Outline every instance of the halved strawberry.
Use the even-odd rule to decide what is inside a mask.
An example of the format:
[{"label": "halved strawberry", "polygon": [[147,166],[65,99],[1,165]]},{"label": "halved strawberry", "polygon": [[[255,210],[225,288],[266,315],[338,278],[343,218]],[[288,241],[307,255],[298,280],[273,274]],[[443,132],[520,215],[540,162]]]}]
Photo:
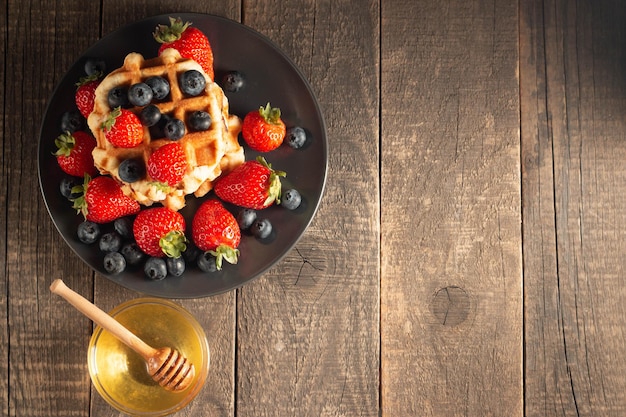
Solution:
[{"label": "halved strawberry", "polygon": [[105,136],[110,143],[117,147],[126,148],[132,148],[138,146],[143,140],[143,127],[138,116],[129,110],[116,107],[107,117],[102,124],[102,128],[105,132]]},{"label": "halved strawberry", "polygon": [[196,246],[202,251],[209,252],[215,256],[217,269],[221,269],[223,260],[235,265],[238,260],[239,252],[238,248],[241,238],[241,232],[235,217],[223,206],[221,202],[215,199],[204,201],[194,215],[192,222],[192,238]]},{"label": "halved strawberry", "polygon": [[179,18],[174,18],[170,17],[170,26],[158,25],[153,35],[157,42],[162,43],[158,52],[159,56],[166,48],[172,48],[177,49],[181,56],[198,62],[210,79],[214,81],[213,56],[212,49],[207,37],[203,32],[196,28],[190,26],[191,22],[184,22]]},{"label": "halved strawberry", "polygon": [[263,209],[271,205],[275,202],[280,203],[281,189],[282,188],[280,178],[286,176],[285,172],[272,169],[271,164],[268,164],[262,156],[258,156],[256,160],[247,161],[229,173],[217,180],[214,189],[217,196],[223,200],[241,207],[256,209]]},{"label": "halved strawberry", "polygon": [[143,210],[136,216],[133,225],[133,233],[137,244],[141,250],[150,256],[159,257],[167,256],[174,258],[179,258],[186,248],[186,239],[184,234],[185,228],[185,220],[182,214],[165,207],[156,207]]},{"label": "halved strawberry", "polygon": [[147,165],[147,171],[151,178],[156,181],[167,185],[173,187],[177,185],[182,180],[187,168],[186,156],[182,147],[179,142],[171,142],[155,150],[149,157]]},{"label": "halved strawberry", "polygon": [[281,112],[279,108],[272,108],[269,101],[265,107],[262,106],[257,110],[249,112],[244,118],[242,128],[242,135],[247,144],[253,149],[262,152],[268,152],[277,148],[282,144],[286,134],[286,128],[284,123],[281,118]]},{"label": "halved strawberry", "polygon": [[119,218],[135,214],[140,210],[139,203],[133,199],[125,195],[119,185],[113,178],[105,176],[99,176],[92,179],[89,175],[85,175],[85,178],[81,197],[75,198],[73,207],[83,214],[87,220],[102,224],[110,222]]},{"label": "halved strawberry", "polygon": [[54,154],[62,170],[70,175],[83,178],[86,173],[93,177],[97,172],[93,159],[92,152],[96,145],[96,142],[92,136],[85,132],[81,131],[75,131],[74,133],[66,132],[62,134],[55,139],[55,144],[58,149]]},{"label": "halved strawberry", "polygon": [[77,89],[75,95],[75,102],[80,113],[87,119],[94,107],[95,97],[95,91],[100,83],[100,78],[99,80],[100,73],[94,73],[96,74],[81,78],[77,84],[76,82]]}]

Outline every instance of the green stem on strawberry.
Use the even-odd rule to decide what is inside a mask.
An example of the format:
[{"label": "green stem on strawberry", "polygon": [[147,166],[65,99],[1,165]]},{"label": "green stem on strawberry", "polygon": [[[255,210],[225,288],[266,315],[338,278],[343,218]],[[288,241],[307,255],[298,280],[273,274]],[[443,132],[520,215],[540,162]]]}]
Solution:
[{"label": "green stem on strawberry", "polygon": [[223,244],[219,246],[214,250],[208,252],[212,254],[212,255],[216,257],[216,266],[218,270],[222,270],[223,259],[232,264],[237,264],[240,251],[231,247]]},{"label": "green stem on strawberry", "polygon": [[181,231],[176,230],[168,233],[160,239],[159,244],[166,256],[173,258],[179,258],[186,249],[186,245],[187,239]]},{"label": "green stem on strawberry", "polygon": [[191,24],[190,22],[184,22],[179,18],[169,17],[170,26],[163,25],[159,24],[155,30],[153,34],[154,39],[160,43],[169,43],[180,39],[182,34]]},{"label": "green stem on strawberry", "polygon": [[87,203],[85,198],[85,194],[87,190],[89,182],[91,181],[91,177],[89,174],[85,174],[83,184],[72,187],[72,192],[79,196],[73,200],[73,208],[77,210],[77,214],[82,214],[86,220],[88,214],[88,210]]},{"label": "green stem on strawberry", "polygon": [[255,160],[270,170],[269,184],[268,195],[264,203],[265,205],[269,205],[270,203],[274,201],[279,205],[282,191],[281,177],[286,177],[286,172],[272,169],[271,164],[267,162],[263,156],[258,156]]}]

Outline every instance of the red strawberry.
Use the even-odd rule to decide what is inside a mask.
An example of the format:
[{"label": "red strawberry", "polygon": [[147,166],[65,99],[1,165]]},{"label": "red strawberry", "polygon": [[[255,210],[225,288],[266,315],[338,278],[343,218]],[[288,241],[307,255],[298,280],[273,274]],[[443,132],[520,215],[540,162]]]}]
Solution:
[{"label": "red strawberry", "polygon": [[86,219],[98,223],[107,223],[122,217],[135,214],[141,210],[138,202],[124,194],[118,183],[110,177],[105,176],[101,176],[91,179],[89,175],[85,175],[85,182],[83,186],[83,195],[78,198],[74,201],[74,208],[82,212]]},{"label": "red strawberry", "polygon": [[176,186],[182,179],[187,169],[186,156],[182,147],[179,142],[171,142],[155,150],[149,157],[147,165],[147,172],[153,180],[166,184],[172,187]]},{"label": "red strawberry", "polygon": [[237,264],[239,252],[238,248],[241,238],[241,233],[236,218],[217,200],[207,200],[199,207],[194,216],[192,222],[192,238],[196,246],[201,250],[211,252],[216,258],[216,265],[218,269],[221,269],[223,259],[232,264]]},{"label": "red strawberry", "polygon": [[81,114],[86,118],[87,118],[93,110],[95,99],[95,91],[100,83],[99,76],[99,72],[90,76],[81,78],[76,85],[78,87],[75,96],[75,102]]},{"label": "red strawberry", "polygon": [[143,142],[143,127],[139,118],[134,113],[129,110],[117,107],[110,113],[102,125],[105,132],[105,136],[110,143],[117,147],[126,148],[132,148],[137,146]]},{"label": "red strawberry", "polygon": [[280,177],[286,176],[286,172],[273,170],[263,157],[259,156],[255,161],[247,161],[229,173],[219,179],[214,186],[214,190],[217,196],[223,200],[242,207],[254,209],[262,209],[267,207],[275,202],[280,203],[281,188],[282,188]]},{"label": "red strawberry", "polygon": [[140,249],[150,256],[159,257],[167,256],[175,258],[179,257],[186,248],[186,239],[184,235],[185,227],[185,220],[182,214],[165,207],[156,207],[144,210],[139,213],[135,219],[133,225],[133,231],[136,242]]},{"label": "red strawberry", "polygon": [[158,25],[153,35],[157,42],[162,43],[158,52],[159,56],[166,48],[172,48],[177,49],[181,56],[198,62],[210,79],[214,81],[213,58],[212,49],[208,40],[204,33],[196,28],[190,27],[191,23],[186,21],[184,24],[180,18],[170,18],[170,26],[162,25]]},{"label": "red strawberry", "polygon": [[286,128],[284,122],[280,119],[281,113],[280,108],[272,108],[268,102],[265,107],[261,107],[257,110],[249,112],[244,118],[242,129],[242,135],[247,144],[253,149],[262,152],[267,152],[278,148],[282,143],[286,134]]},{"label": "red strawberry", "polygon": [[72,176],[83,177],[86,173],[93,177],[97,172],[93,159],[92,152],[96,145],[95,141],[88,133],[81,131],[77,131],[73,133],[67,132],[60,135],[55,141],[58,150],[54,153],[61,168],[64,172]]}]

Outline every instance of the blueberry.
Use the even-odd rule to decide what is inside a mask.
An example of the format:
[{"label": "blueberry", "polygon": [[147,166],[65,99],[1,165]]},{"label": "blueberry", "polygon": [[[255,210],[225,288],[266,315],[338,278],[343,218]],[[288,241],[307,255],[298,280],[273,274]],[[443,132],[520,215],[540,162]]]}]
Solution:
[{"label": "blueberry", "polygon": [[251,231],[254,236],[259,239],[264,239],[270,236],[272,230],[272,226],[271,222],[267,219],[258,219],[251,225]]},{"label": "blueberry", "polygon": [[78,239],[82,242],[86,244],[90,244],[95,242],[100,237],[101,233],[99,225],[93,222],[89,221],[85,221],[80,223],[78,227],[77,232]]},{"label": "blueberry", "polygon": [[118,252],[108,252],[104,257],[104,263],[103,261],[104,269],[110,274],[118,274],[124,271],[126,267],[126,261],[123,255]]},{"label": "blueberry", "polygon": [[79,112],[75,111],[68,111],[63,114],[61,118],[60,128],[62,132],[68,132],[72,133],[79,130],[83,130],[85,127],[85,120],[83,116]]},{"label": "blueberry", "polygon": [[184,93],[188,95],[195,96],[201,94],[205,87],[206,81],[202,73],[196,70],[188,70],[180,75],[179,80],[179,84],[181,89]]},{"label": "blueberry", "polygon": [[133,220],[129,217],[122,217],[114,220],[114,229],[122,238],[129,239],[133,237]]},{"label": "blueberry", "polygon": [[128,91],[128,99],[131,104],[135,106],[145,106],[149,104],[152,100],[153,96],[153,91],[147,84],[143,83],[136,83],[131,86]]},{"label": "blueberry", "polygon": [[164,279],[167,275],[167,269],[166,262],[164,259],[157,257],[151,257],[147,259],[144,265],[144,272],[147,277],[153,280],[160,280]]},{"label": "blueberry", "polygon": [[251,209],[242,209],[237,215],[236,219],[241,230],[247,230],[254,222],[257,218],[257,214],[255,210]]},{"label": "blueberry", "polygon": [[118,171],[119,176],[121,180],[128,183],[132,183],[144,178],[146,171],[145,165],[142,159],[133,158],[122,161],[119,166]]},{"label": "blueberry", "polygon": [[244,75],[236,71],[230,71],[224,75],[222,79],[223,89],[228,92],[236,92],[243,88],[245,81]]},{"label": "blueberry", "polygon": [[190,263],[196,260],[198,256],[200,253],[200,249],[197,248],[193,243],[189,241],[189,242],[186,243],[186,248],[182,255],[186,262]]},{"label": "blueberry", "polygon": [[198,255],[197,261],[197,265],[200,270],[204,272],[208,272],[209,273],[217,271],[216,257],[209,252],[203,252]]},{"label": "blueberry", "polygon": [[185,133],[185,127],[184,123],[179,119],[173,118],[167,122],[164,128],[164,133],[167,138],[173,140],[177,140],[183,137]]},{"label": "blueberry", "polygon": [[81,196],[81,192],[76,190],[73,191],[74,187],[81,186],[83,181],[75,177],[71,177],[63,177],[60,183],[60,191],[63,196],[68,199],[72,201]]},{"label": "blueberry", "polygon": [[122,245],[122,239],[120,235],[116,232],[109,232],[102,235],[99,241],[99,247],[102,252],[115,252],[119,251]]},{"label": "blueberry", "polygon": [[287,209],[291,210],[295,210],[300,206],[302,199],[300,193],[295,189],[289,189],[282,194],[281,201],[281,205]]},{"label": "blueberry", "polygon": [[307,138],[305,130],[301,127],[298,126],[287,129],[286,134],[286,140],[290,147],[294,149],[298,149],[303,147],[306,142]]},{"label": "blueberry", "polygon": [[108,93],[107,97],[109,106],[110,108],[123,107],[128,107],[129,103],[127,89],[123,86],[119,86],[111,88]]},{"label": "blueberry", "polygon": [[183,257],[178,257],[174,258],[169,256],[166,261],[167,270],[169,274],[176,277],[180,276],[184,273],[186,264]]},{"label": "blueberry", "polygon": [[211,125],[212,120],[210,114],[204,111],[194,111],[189,117],[189,124],[192,129],[196,131],[205,131],[209,129]]},{"label": "blueberry", "polygon": [[106,69],[106,65],[104,60],[95,58],[88,58],[85,62],[84,66],[84,70],[87,76],[90,76],[98,74],[101,75],[105,73]]},{"label": "blueberry", "polygon": [[143,108],[139,114],[139,118],[141,122],[144,126],[150,127],[156,125],[160,121],[161,117],[161,112],[159,108],[155,105],[151,104]]},{"label": "blueberry", "polygon": [[157,100],[162,100],[166,98],[170,92],[170,85],[168,81],[164,78],[159,76],[154,76],[145,80],[145,84],[149,86],[153,92],[153,97]]},{"label": "blueberry", "polygon": [[153,140],[154,139],[164,138],[165,136],[164,130],[166,125],[169,121],[173,120],[172,116],[165,114],[161,114],[160,120],[154,125],[149,127],[150,134]]},{"label": "blueberry", "polygon": [[122,246],[121,251],[120,251],[126,260],[127,263],[134,266],[142,263],[146,256],[144,252],[140,249],[136,242],[128,242]]}]

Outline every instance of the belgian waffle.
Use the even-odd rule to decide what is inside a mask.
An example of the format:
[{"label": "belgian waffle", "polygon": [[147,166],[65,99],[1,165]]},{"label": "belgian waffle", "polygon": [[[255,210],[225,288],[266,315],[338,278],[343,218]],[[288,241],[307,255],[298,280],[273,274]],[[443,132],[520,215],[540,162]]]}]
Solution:
[{"label": "belgian waffle", "polygon": [[[199,64],[193,60],[182,58],[176,49],[166,49],[159,57],[145,60],[143,56],[137,53],[131,53],[126,56],[123,66],[113,71],[102,80],[95,93],[95,102],[93,111],[88,118],[88,124],[97,141],[97,145],[93,152],[94,161],[101,174],[112,176],[122,184],[123,191],[141,204],[149,206],[156,202],[177,211],[185,205],[185,196],[192,193],[197,197],[201,197],[211,190],[214,181],[223,173],[233,169],[244,161],[243,149],[238,142],[238,135],[241,130],[241,120],[236,116],[229,114],[228,101],[221,88],[206,75]],[[152,152],[161,146],[171,142],[171,139],[152,137],[150,128],[144,126],[143,142],[139,146],[132,148],[120,148],[113,146],[106,138],[101,124],[112,110],[108,103],[108,92],[113,88],[119,86],[129,87],[136,83],[144,81],[152,76],[161,76],[168,80],[170,87],[170,95],[163,101],[152,101],[164,113],[186,122],[186,134],[178,141],[182,146],[186,156],[188,167],[183,180],[174,187],[162,187],[147,175],[136,182],[129,183],[122,181],[117,170],[123,161],[130,158],[142,159],[146,165]],[[205,76],[206,86],[203,93],[195,97],[187,96],[181,91],[178,82],[178,75],[189,70],[197,70]],[[197,109],[210,113],[212,123],[208,131],[192,131],[187,124],[188,115]],[[142,110],[139,106],[129,109],[138,114]]]}]

